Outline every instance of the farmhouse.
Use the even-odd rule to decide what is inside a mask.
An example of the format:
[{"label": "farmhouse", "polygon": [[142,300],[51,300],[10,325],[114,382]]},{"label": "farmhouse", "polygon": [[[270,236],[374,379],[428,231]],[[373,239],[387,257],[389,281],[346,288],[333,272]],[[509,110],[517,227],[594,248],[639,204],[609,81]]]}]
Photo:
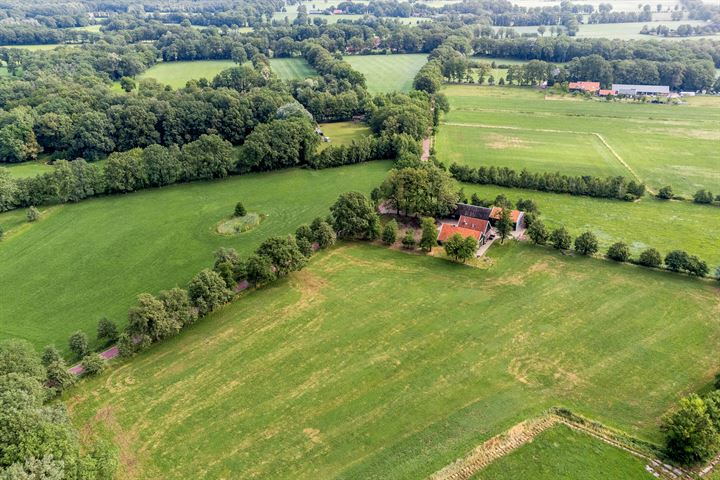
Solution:
[{"label": "farmhouse", "polygon": [[485,238],[480,231],[449,224],[442,224],[437,240],[441,245],[446,240],[456,234],[459,234],[462,238],[472,237],[481,244],[485,242]]},{"label": "farmhouse", "polygon": [[[518,210],[510,210],[510,218],[513,224],[515,231],[518,231],[522,229],[523,223],[524,213]],[[490,216],[491,221],[496,221],[500,219],[502,211],[502,208],[498,207],[493,207],[491,211]]]},{"label": "farmhouse", "polygon": [[616,90],[618,95],[633,96],[645,96],[668,95],[670,91],[669,86],[645,85],[619,84],[612,84],[612,90]]},{"label": "farmhouse", "polygon": [[584,92],[593,93],[600,91],[600,82],[588,82],[582,81],[584,82],[569,82],[568,87],[569,91],[580,91]]},{"label": "farmhouse", "polygon": [[598,96],[602,96],[606,97],[610,95],[617,95],[617,91],[610,89],[600,89],[598,92]]}]

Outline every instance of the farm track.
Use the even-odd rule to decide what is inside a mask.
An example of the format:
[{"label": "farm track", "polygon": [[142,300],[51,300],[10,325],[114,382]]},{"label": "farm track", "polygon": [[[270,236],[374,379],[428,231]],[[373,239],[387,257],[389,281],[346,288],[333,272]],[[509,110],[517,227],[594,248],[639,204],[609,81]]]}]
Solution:
[{"label": "farm track", "polygon": [[[654,457],[629,446],[605,434],[600,429],[594,429],[582,424],[554,414],[548,414],[538,418],[524,421],[512,427],[507,431],[491,438],[474,449],[467,456],[448,465],[429,477],[428,480],[467,480],[492,463],[533,440],[536,436],[560,423],[576,431],[589,435],[598,440],[625,451],[646,461],[646,470],[657,478],[680,480],[691,480],[697,477],[686,471],[661,462]],[[711,471],[715,464],[711,463],[700,475],[705,475]]]},{"label": "farm track", "polygon": [[[552,129],[532,128],[509,126],[501,126],[484,124],[449,122],[443,122],[442,125],[476,128],[497,129],[519,131],[531,131],[545,133],[567,133],[585,135],[592,135],[596,136],[617,161],[631,174],[633,178],[639,182],[644,183],[642,179],[622,157],[618,154],[601,134],[596,132]],[[647,190],[654,195],[655,192],[646,186]]]}]

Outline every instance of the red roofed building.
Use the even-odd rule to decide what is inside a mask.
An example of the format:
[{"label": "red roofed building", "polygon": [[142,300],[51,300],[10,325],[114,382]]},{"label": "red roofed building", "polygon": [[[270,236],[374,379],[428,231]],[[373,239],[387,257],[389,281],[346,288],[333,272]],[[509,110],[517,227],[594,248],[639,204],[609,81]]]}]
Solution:
[{"label": "red roofed building", "polygon": [[[524,213],[518,210],[510,210],[510,218],[516,231],[522,228]],[[501,215],[502,209],[501,207],[493,207],[490,216],[491,219],[496,221],[500,219]]]},{"label": "red roofed building", "polygon": [[600,82],[570,82],[568,85],[568,89],[571,91],[580,91],[592,93],[598,92],[600,89]]},{"label": "red roofed building", "polygon": [[481,234],[485,234],[490,227],[489,221],[472,217],[461,215],[458,221],[458,226],[463,228],[467,228],[481,232]]},{"label": "red roofed building", "polygon": [[458,234],[464,238],[471,237],[480,242],[482,236],[480,231],[461,227],[449,224],[442,224],[437,240],[440,244],[446,240],[456,234]]},{"label": "red roofed building", "polygon": [[601,89],[598,91],[598,95],[601,96],[617,95],[617,91],[608,89]]}]

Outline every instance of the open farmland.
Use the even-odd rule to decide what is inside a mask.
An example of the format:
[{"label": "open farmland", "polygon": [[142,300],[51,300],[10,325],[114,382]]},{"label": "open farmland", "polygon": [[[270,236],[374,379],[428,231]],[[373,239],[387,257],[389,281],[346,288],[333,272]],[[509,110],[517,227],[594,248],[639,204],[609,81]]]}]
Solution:
[{"label": "open farmland", "polygon": [[139,80],[146,78],[152,78],[163,84],[169,85],[174,88],[184,88],[188,80],[197,80],[201,78],[212,80],[217,74],[226,69],[231,68],[238,65],[234,61],[230,60],[198,60],[194,61],[182,61],[159,63],[155,65],[138,76]]},{"label": "open farmland", "polygon": [[[23,209],[0,214],[0,226],[7,232],[0,248],[0,292],[11,292],[0,303],[0,338],[26,338],[39,348],[53,342],[65,349],[68,335],[79,328],[92,335],[98,320],[104,315],[124,325],[127,312],[139,292],[153,292],[179,285],[185,285],[196,272],[212,264],[214,250],[222,246],[233,247],[244,254],[249,253],[268,236],[292,233],[298,225],[326,213],[328,208],[340,193],[355,189],[367,193],[383,179],[388,168],[387,162],[376,162],[355,166],[317,171],[295,170],[233,177],[221,181],[186,184],[122,195],[108,196],[71,204],[42,208],[43,216],[38,223],[25,223]],[[249,211],[268,215],[262,224],[253,230],[233,237],[221,237],[214,232],[216,224],[230,216],[237,201],[243,201]]]},{"label": "open farmland", "polygon": [[[720,147],[720,97],[708,97],[682,105],[648,104],[583,100],[572,96],[546,96],[545,92],[527,88],[452,86],[445,89],[451,104],[451,112],[446,115],[438,136],[438,157],[444,161],[464,158],[461,163],[491,165],[501,162],[518,170],[536,168],[541,164],[564,173],[571,173],[588,160],[589,151],[581,151],[582,143],[570,151],[527,148],[531,143],[522,139],[533,135],[568,143],[578,134],[588,138],[599,135],[619,157],[627,166],[625,175],[634,173],[653,190],[671,184],[677,193],[689,196],[701,188],[720,192],[720,172],[718,154]],[[609,175],[617,171],[607,160],[606,150],[599,149],[596,165],[604,165]],[[462,137],[469,141],[464,144],[454,143],[461,138],[457,131],[464,124]],[[505,148],[496,150],[488,146],[504,142]],[[470,134],[464,131],[472,128],[489,131]],[[488,132],[497,135],[487,142]]]},{"label": "open farmland", "polygon": [[270,60],[270,66],[274,73],[282,80],[300,80],[311,77],[317,76],[317,72],[310,66],[304,58],[274,58]]},{"label": "open farmland", "polygon": [[324,123],[319,125],[324,135],[330,139],[330,142],[324,143],[320,143],[319,148],[321,150],[333,145],[349,145],[353,140],[357,140],[372,135],[372,133],[368,126],[358,122],[351,121],[345,122]]},{"label": "open farmland", "polygon": [[369,93],[383,93],[395,91],[405,92],[411,90],[414,77],[419,70],[427,62],[427,55],[421,54],[395,54],[391,55],[366,55],[360,56],[350,55],[343,58],[355,69],[365,75],[367,85]]},{"label": "open farmland", "polygon": [[531,443],[524,445],[507,456],[496,461],[473,477],[474,480],[513,480],[523,478],[531,478],[535,480],[576,480],[580,471],[584,480],[605,480],[609,479],[642,480],[649,480],[653,478],[645,469],[645,462],[629,453],[604,443],[586,434],[575,431],[564,425],[558,425],[538,435]]},{"label": "open farmland", "polygon": [[553,251],[510,242],[491,248],[492,266],[484,270],[368,245],[343,244],[314,258],[305,270],[258,292],[251,292],[177,336],[70,393],[67,399],[77,426],[114,439],[122,449],[122,478],[166,478],[229,477],[240,471],[244,477],[287,478],[423,478],[471,450],[476,445],[551,406],[560,405],[652,441],[659,440],[658,419],[680,393],[704,387],[715,373],[720,326],[714,319],[720,306],[717,287],[676,275],[578,257],[564,257]]},{"label": "open farmland", "polygon": [[[603,38],[629,40],[649,40],[653,39],[668,40],[682,40],[708,38],[712,38],[715,36],[668,37],[645,35],[639,33],[646,24],[650,28],[663,25],[671,29],[675,29],[680,25],[701,25],[705,23],[704,21],[687,19],[678,21],[666,20],[651,22],[631,22],[599,24],[581,24],[576,36],[579,38]],[[538,33],[537,26],[516,26],[511,28],[520,34],[530,33],[534,34]],[[546,30],[545,37],[550,34],[546,31],[550,27],[545,26]]]}]

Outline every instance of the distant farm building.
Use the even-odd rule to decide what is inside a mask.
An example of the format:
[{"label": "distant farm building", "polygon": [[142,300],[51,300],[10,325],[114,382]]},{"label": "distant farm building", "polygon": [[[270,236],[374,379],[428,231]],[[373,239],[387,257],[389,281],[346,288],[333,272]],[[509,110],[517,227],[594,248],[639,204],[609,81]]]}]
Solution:
[{"label": "distant farm building", "polygon": [[667,95],[671,92],[668,86],[644,85],[620,84],[612,84],[612,90],[616,90],[618,95],[629,96],[652,96]]},{"label": "distant farm building", "polygon": [[570,82],[568,85],[568,89],[571,91],[579,91],[591,93],[597,93],[600,89],[600,82]]},{"label": "distant farm building", "polygon": [[617,95],[617,91],[609,89],[601,89],[598,91],[598,95],[600,96],[604,96],[605,97],[611,95]]},{"label": "distant farm building", "polygon": [[[514,230],[518,231],[522,229],[524,217],[524,213],[518,210],[510,210],[510,218],[513,224]],[[499,207],[493,207],[490,216],[491,221],[496,221],[500,219],[503,209]]]}]

